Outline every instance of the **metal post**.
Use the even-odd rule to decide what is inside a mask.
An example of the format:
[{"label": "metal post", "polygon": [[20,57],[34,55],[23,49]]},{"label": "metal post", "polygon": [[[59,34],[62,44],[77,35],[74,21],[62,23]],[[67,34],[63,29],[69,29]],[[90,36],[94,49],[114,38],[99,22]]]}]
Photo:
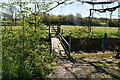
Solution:
[{"label": "metal post", "polygon": [[71,46],[71,34],[70,32],[69,39],[69,56],[70,58]]},{"label": "metal post", "polygon": [[36,28],[36,21],[37,23],[36,12],[37,4],[35,2],[35,16],[34,14],[35,22],[35,30]]},{"label": "metal post", "polygon": [[60,25],[58,25],[57,28],[57,32],[60,33]]},{"label": "metal post", "polygon": [[63,28],[62,30],[62,35],[63,33]]},{"label": "metal post", "polygon": [[[120,34],[120,8],[118,8],[118,34]],[[119,0],[118,4],[120,5],[120,0]],[[119,35],[119,37],[120,37],[120,36]]]},{"label": "metal post", "polygon": [[89,21],[88,25],[88,29],[91,33],[91,20],[92,10],[90,8],[90,14],[89,19],[88,23]]},{"label": "metal post", "polygon": [[50,55],[52,52],[52,47],[51,36],[51,26],[49,24],[49,34],[50,46]]},{"label": "metal post", "polygon": [[104,37],[102,43],[102,49],[103,53],[104,53],[106,49],[106,45],[107,33],[104,33]]}]

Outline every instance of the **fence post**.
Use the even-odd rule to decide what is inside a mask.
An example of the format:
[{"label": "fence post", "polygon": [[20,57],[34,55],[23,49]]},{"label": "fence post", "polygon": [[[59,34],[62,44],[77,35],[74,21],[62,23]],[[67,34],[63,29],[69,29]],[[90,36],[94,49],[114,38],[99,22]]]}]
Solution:
[{"label": "fence post", "polygon": [[90,8],[90,12],[88,24],[88,32],[89,30],[91,34],[91,20],[92,10]]},{"label": "fence post", "polygon": [[106,45],[107,33],[104,33],[104,37],[102,43],[102,52],[104,53],[106,49]]},{"label": "fence post", "polygon": [[60,25],[58,25],[57,28],[57,36],[60,32]]},{"label": "fence post", "polygon": [[[118,35],[120,35],[120,14],[119,13],[120,13],[120,7],[118,8]],[[120,5],[120,0],[119,1],[118,3]],[[119,36],[120,37],[120,36]]]},{"label": "fence post", "polygon": [[61,29],[62,31],[62,35],[63,33],[63,29]]},{"label": "fence post", "polygon": [[70,32],[69,39],[69,58],[70,58],[71,46],[71,34]]},{"label": "fence post", "polygon": [[50,46],[50,55],[52,52],[52,47],[51,36],[51,26],[49,24],[49,34]]}]

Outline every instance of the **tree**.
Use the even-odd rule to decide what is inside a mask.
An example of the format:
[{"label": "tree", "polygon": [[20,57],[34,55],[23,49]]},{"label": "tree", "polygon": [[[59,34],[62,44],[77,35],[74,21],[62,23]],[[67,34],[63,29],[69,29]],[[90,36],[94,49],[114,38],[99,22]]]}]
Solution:
[{"label": "tree", "polygon": [[74,16],[71,14],[70,14],[66,16],[66,20],[67,24],[72,25],[74,24]]},{"label": "tree", "polygon": [[74,21],[76,25],[82,25],[82,17],[80,13],[77,13],[75,17],[75,21]]}]

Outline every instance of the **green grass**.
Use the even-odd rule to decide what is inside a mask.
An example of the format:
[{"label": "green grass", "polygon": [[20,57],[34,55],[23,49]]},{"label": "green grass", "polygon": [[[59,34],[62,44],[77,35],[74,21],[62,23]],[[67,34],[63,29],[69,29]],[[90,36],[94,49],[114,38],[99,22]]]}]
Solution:
[{"label": "green grass", "polygon": [[93,27],[92,31],[93,29],[93,32],[105,32],[110,33],[114,33],[118,31],[118,28],[114,27]]},{"label": "green grass", "polygon": [[[95,32],[102,32],[113,33],[118,31],[118,28],[116,27],[105,27],[95,26],[97,27],[93,26],[92,31]],[[70,30],[82,29],[86,27],[87,26],[78,26],[66,25],[64,25],[60,26],[65,29]]]},{"label": "green grass", "polygon": [[66,25],[62,25],[61,27],[67,30],[74,30],[84,28],[82,26],[78,26]]},{"label": "green grass", "polygon": [[[65,25],[60,26],[65,29],[70,31],[72,33],[72,37],[79,38],[87,37],[96,38],[103,38],[105,32],[106,34],[107,32],[107,38],[119,38],[120,37],[118,33],[118,28],[116,27],[106,27],[96,26],[92,26],[92,27],[91,33],[89,32],[87,27],[85,26],[79,26]],[[66,35],[65,36],[69,33],[65,33],[62,35]]]},{"label": "green grass", "polygon": [[102,58],[111,57],[115,55],[117,53],[103,53],[99,54],[71,54],[72,57],[75,58],[88,57],[98,57]]}]

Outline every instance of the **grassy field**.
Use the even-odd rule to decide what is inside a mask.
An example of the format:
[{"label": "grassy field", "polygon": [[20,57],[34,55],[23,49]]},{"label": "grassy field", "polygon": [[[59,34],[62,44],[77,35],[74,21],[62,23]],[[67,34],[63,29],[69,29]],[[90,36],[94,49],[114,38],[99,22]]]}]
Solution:
[{"label": "grassy field", "polygon": [[[93,32],[102,32],[113,33],[118,31],[118,28],[116,27],[104,27],[96,26],[98,27],[93,26],[92,29]],[[78,26],[66,25],[62,25],[61,27],[67,30],[76,30],[85,28],[87,26]],[[17,29],[22,29],[22,26],[12,26],[12,30],[13,28],[14,30]],[[1,27],[4,29],[5,27]],[[8,27],[7,25],[6,28],[8,28]],[[9,26],[10,29],[11,27],[11,26]],[[1,29],[1,28],[0,27],[0,29]]]},{"label": "grassy field", "polygon": [[[96,26],[98,27],[93,26],[92,29],[93,32],[102,32],[113,33],[118,31],[118,28],[116,27],[104,27]],[[87,26],[78,26],[66,25],[62,25],[61,27],[68,30],[73,30],[85,28]]]}]

